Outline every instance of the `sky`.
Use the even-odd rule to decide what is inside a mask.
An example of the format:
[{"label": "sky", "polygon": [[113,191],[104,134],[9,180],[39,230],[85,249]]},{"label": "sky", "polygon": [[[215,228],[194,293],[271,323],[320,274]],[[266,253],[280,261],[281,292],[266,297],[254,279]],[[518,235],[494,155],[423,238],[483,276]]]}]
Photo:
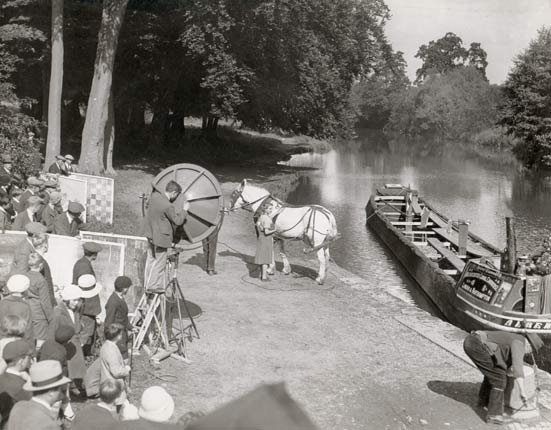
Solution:
[{"label": "sky", "polygon": [[421,45],[440,38],[448,32],[453,32],[463,40],[463,45],[467,50],[472,42],[479,42],[488,55],[487,77],[491,83],[499,84],[504,82],[516,56],[524,50],[536,35],[539,28],[545,25],[551,28],[551,0],[386,0],[392,15],[391,19],[386,25],[386,33],[396,51],[402,51],[408,64],[408,75],[413,82],[415,78],[415,71],[421,66],[421,62],[414,56]]}]

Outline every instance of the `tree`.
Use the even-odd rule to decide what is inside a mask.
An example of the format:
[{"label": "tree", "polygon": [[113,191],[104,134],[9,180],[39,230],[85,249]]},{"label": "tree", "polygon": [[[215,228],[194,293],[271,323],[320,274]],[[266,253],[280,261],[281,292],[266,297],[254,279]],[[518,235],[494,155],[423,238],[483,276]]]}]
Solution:
[{"label": "tree", "polygon": [[105,172],[106,156],[113,153],[105,148],[105,136],[114,136],[114,130],[105,131],[108,125],[110,129],[114,123],[114,118],[108,116],[114,113],[114,109],[109,109],[109,100],[112,95],[111,90],[115,58],[119,36],[127,6],[129,0],[104,0],[101,25],[99,31],[94,74],[87,107],[86,118],[82,135],[81,154],[79,161],[80,170],[93,174],[99,174]]},{"label": "tree", "polygon": [[415,56],[423,61],[422,66],[416,72],[416,79],[415,83],[420,83],[430,75],[435,73],[442,74],[463,66],[469,65],[474,67],[481,72],[485,79],[485,71],[487,64],[487,54],[481,47],[480,43],[472,42],[468,51],[463,46],[462,39],[453,33],[448,31],[445,36],[435,41],[430,41],[428,45],[422,44]]},{"label": "tree", "polygon": [[59,154],[61,149],[61,110],[62,98],[63,76],[63,53],[64,49],[63,42],[63,12],[64,0],[52,0],[51,33],[51,41],[52,45],[51,52],[51,60],[50,79],[48,103],[48,126],[45,164],[48,166],[55,161],[55,156]]},{"label": "tree", "polygon": [[509,133],[520,139],[520,143],[514,148],[514,152],[518,159],[528,168],[543,167],[551,167],[551,28],[543,27],[538,32],[536,38],[531,41],[527,49],[517,57],[504,85],[504,101],[501,111],[500,123],[506,127]]}]

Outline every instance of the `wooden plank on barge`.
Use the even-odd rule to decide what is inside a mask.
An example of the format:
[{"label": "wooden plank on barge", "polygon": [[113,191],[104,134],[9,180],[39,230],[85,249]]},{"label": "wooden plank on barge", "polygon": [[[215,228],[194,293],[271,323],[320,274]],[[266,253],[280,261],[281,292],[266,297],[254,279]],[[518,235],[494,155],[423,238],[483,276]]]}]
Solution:
[{"label": "wooden plank on barge", "polygon": [[[495,254],[470,240],[468,240],[467,247],[467,252],[478,257],[491,257],[495,256]],[[459,237],[458,233],[454,230],[448,232],[446,228],[435,228],[434,231],[448,241],[458,247]]]},{"label": "wooden plank on barge", "polygon": [[441,241],[435,238],[428,238],[427,240],[429,244],[439,252],[453,266],[460,272],[462,272],[465,266],[465,262],[463,261],[455,254],[447,248],[444,245]]},{"label": "wooden plank on barge", "polygon": [[[393,221],[390,223],[394,226],[421,226],[422,223],[418,221]],[[434,224],[430,222],[426,224],[429,226],[431,226]]]}]

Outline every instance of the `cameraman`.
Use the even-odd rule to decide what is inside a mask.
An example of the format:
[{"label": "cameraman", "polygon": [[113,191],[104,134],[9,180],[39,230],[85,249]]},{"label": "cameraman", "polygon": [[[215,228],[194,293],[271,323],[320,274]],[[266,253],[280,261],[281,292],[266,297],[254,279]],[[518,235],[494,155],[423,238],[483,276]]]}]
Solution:
[{"label": "cameraman", "polygon": [[182,192],[181,186],[176,181],[169,181],[166,186],[164,192],[161,191],[154,186],[149,203],[149,205],[144,224],[144,235],[148,238],[149,245],[145,267],[144,286],[145,290],[149,292],[164,292],[166,288],[165,273],[165,268],[167,261],[167,249],[173,246],[175,229],[183,224],[187,216],[186,210],[182,207],[182,213],[178,213],[174,207],[173,203]]}]

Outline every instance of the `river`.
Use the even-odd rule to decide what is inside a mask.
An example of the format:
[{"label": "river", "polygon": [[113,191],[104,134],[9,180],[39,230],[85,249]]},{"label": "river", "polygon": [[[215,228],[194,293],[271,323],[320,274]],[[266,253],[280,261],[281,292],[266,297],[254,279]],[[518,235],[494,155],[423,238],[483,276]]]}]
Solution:
[{"label": "river", "polygon": [[541,242],[542,237],[551,233],[548,221],[551,215],[551,182],[542,177],[528,178],[511,166],[503,167],[459,154],[435,156],[422,155],[414,151],[408,153],[393,151],[383,145],[372,148],[367,141],[353,148],[338,149],[322,154],[312,153],[295,155],[286,165],[316,169],[302,178],[297,188],[288,198],[289,203],[296,204],[314,203],[323,205],[335,213],[339,231],[342,237],[331,246],[332,257],[337,264],[359,275],[404,301],[411,302],[436,314],[414,282],[377,237],[365,225],[366,218],[364,208],[371,194],[379,187],[386,183],[400,183],[419,190],[420,194],[436,208],[453,219],[465,219],[470,221],[470,230],[500,247],[505,247],[505,216],[514,216],[517,233],[517,245],[520,253],[525,253]]}]

